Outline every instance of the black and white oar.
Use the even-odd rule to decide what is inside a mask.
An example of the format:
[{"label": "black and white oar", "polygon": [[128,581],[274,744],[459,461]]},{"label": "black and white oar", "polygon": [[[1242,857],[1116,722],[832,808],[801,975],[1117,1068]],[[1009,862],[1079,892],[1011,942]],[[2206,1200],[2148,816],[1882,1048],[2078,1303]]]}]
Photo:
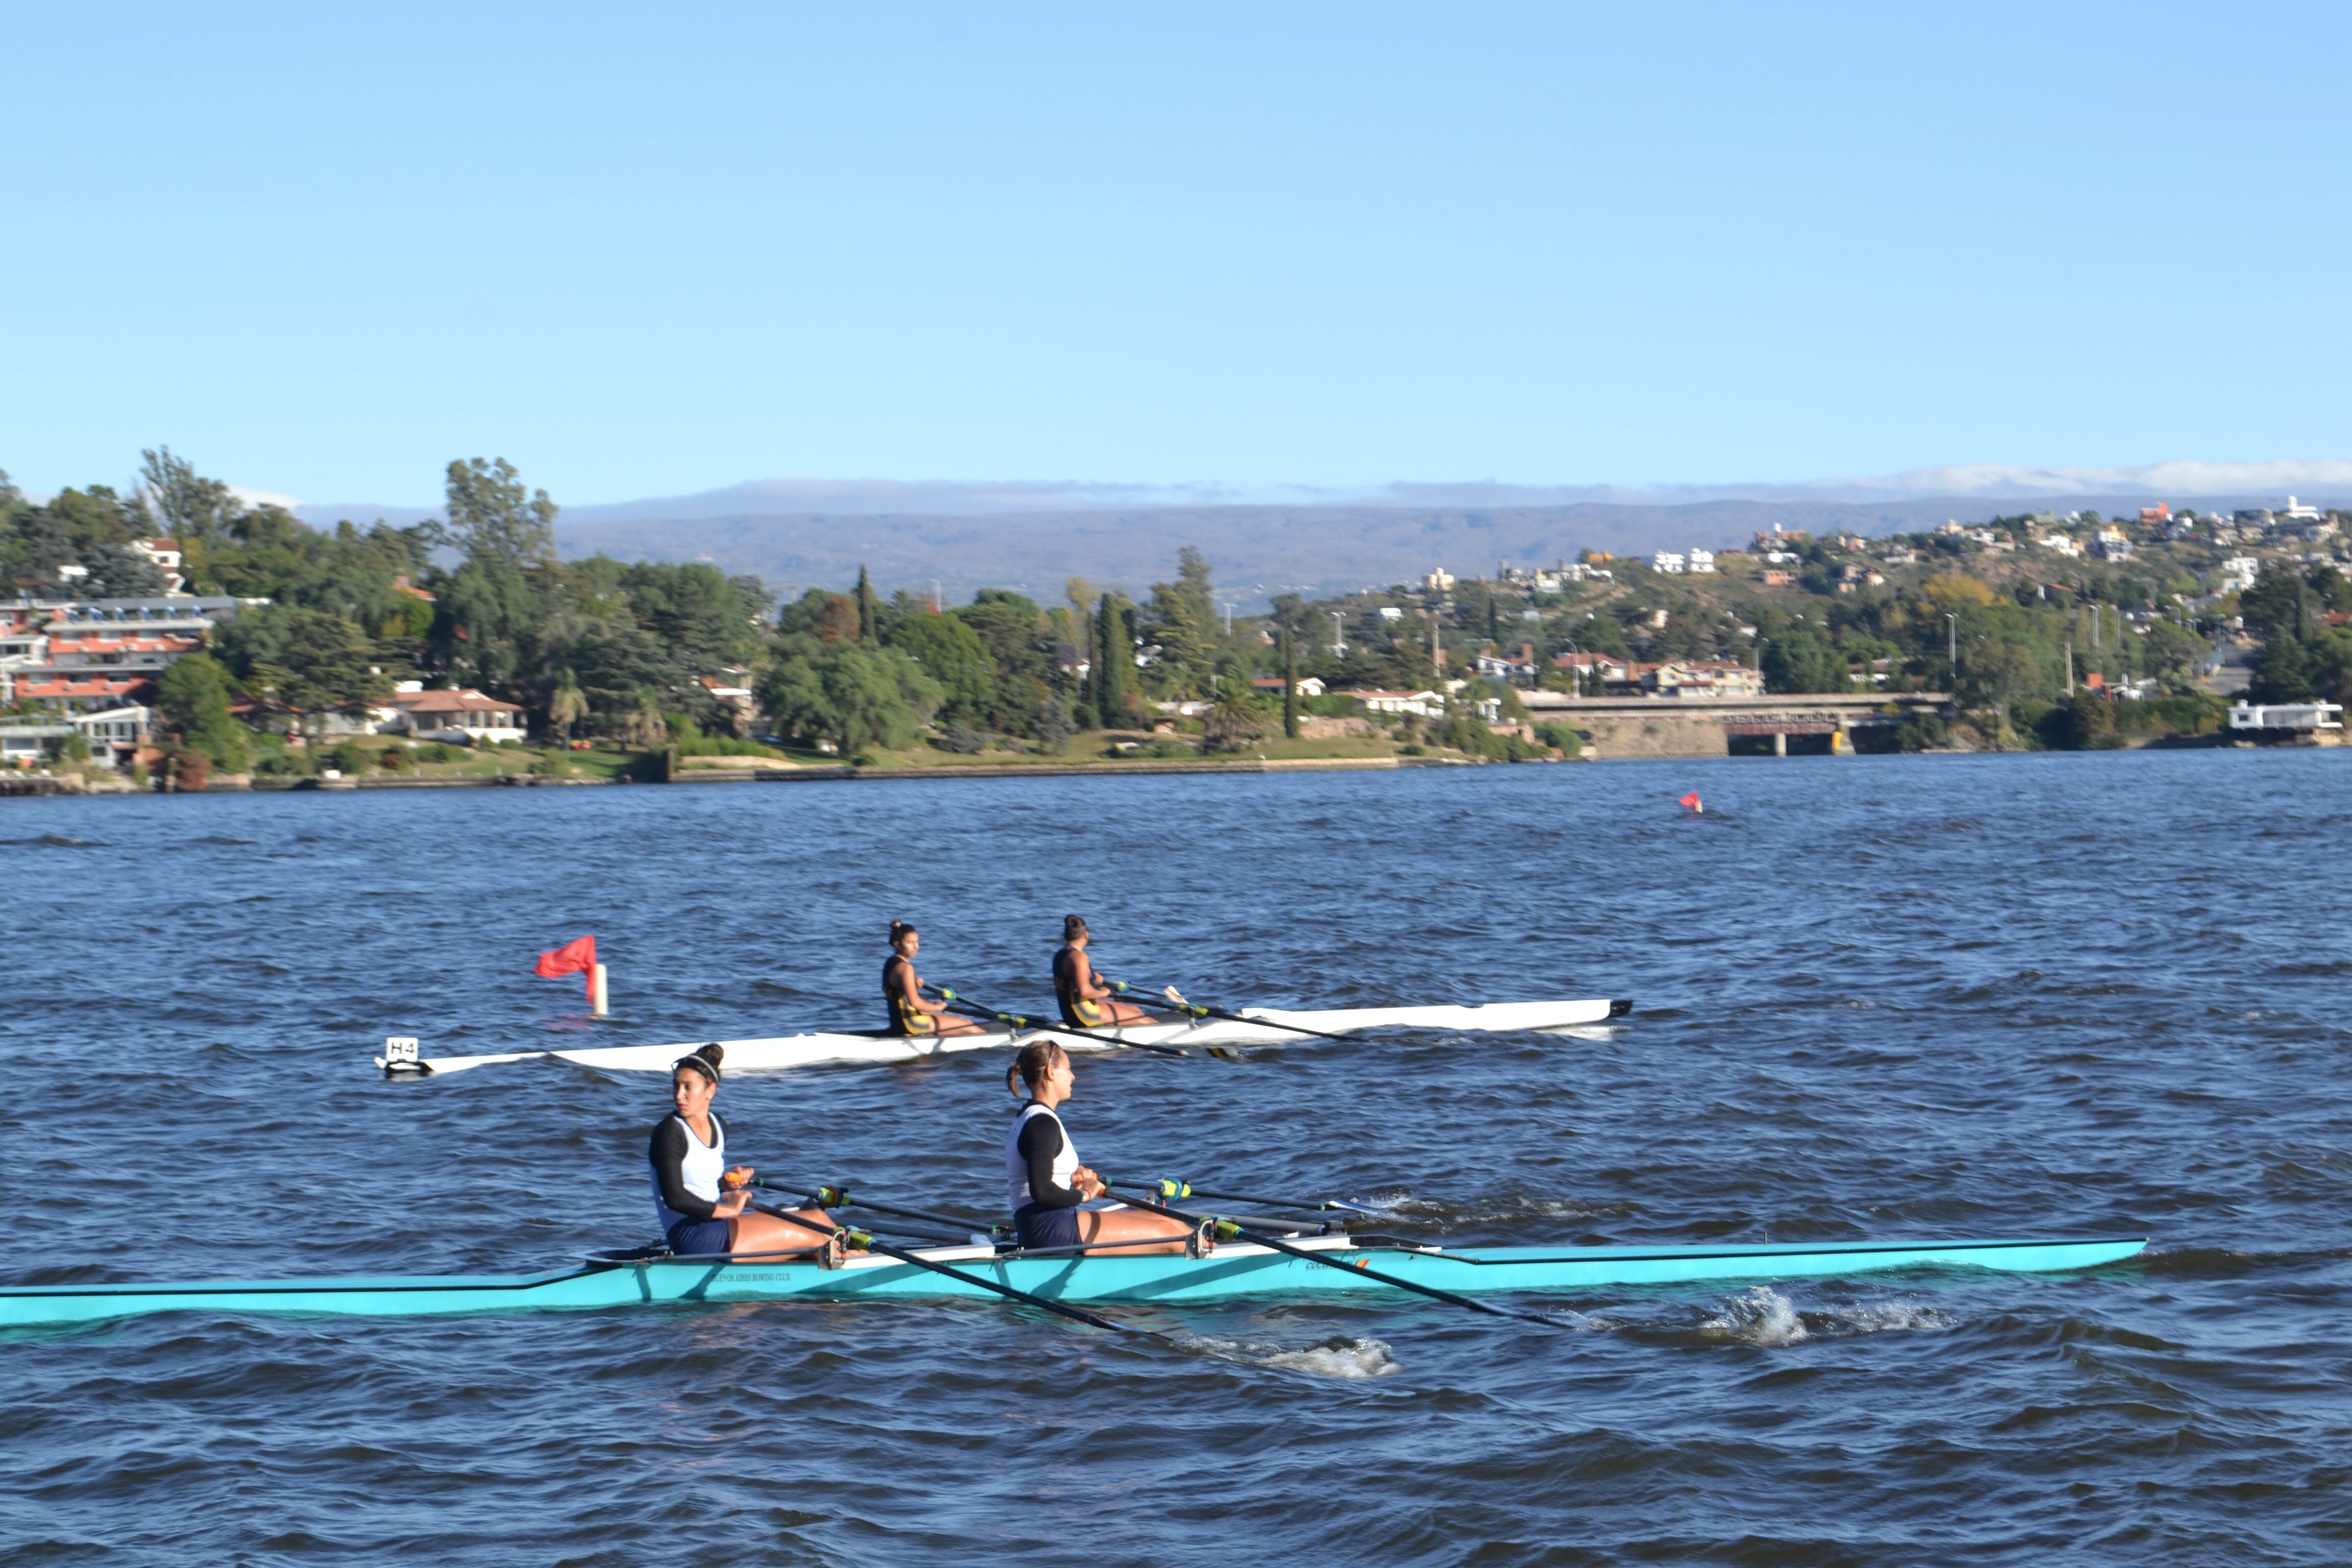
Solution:
[{"label": "black and white oar", "polygon": [[991,1009],[968,998],[960,998],[956,991],[927,984],[922,987],[948,1002],[950,1010],[965,1016],[1004,1024],[1016,1030],[1040,1031],[1095,1041],[1108,1046],[1177,1057],[1189,1056],[1185,1048],[1118,1038],[1066,1025],[1057,1020],[1045,1020]]},{"label": "black and white oar", "polygon": [[[1364,1264],[1343,1262],[1329,1253],[1296,1247],[1277,1237],[1229,1221],[1189,1214],[1139,1196],[1129,1196],[1123,1202],[1193,1226],[1213,1225],[1218,1239],[1237,1239],[1349,1274],[1490,1315],[1532,1322],[1553,1328],[1575,1329],[1577,1325],[1552,1316],[1496,1306],[1470,1297],[1374,1270]],[[1133,1193],[1132,1184],[1124,1190]]]},{"label": "black and white oar", "polygon": [[1173,1337],[1155,1331],[1120,1322],[927,1258],[919,1254],[878,1240],[869,1234],[850,1227],[824,1226],[769,1205],[753,1203],[751,1208],[825,1237],[828,1247],[837,1240],[845,1246],[855,1246],[1087,1325],[1128,1335],[1152,1338],[1181,1350],[1190,1348]]},{"label": "black and white oar", "polygon": [[[1392,1212],[1333,1198],[1305,1200],[1197,1188],[1186,1182],[1163,1179],[1141,1187],[1165,1200],[1197,1196],[1223,1201],[1255,1204],[1279,1209],[1318,1212],[1339,1211],[1377,1218],[1394,1218]],[[1129,1184],[1118,1184],[1134,1189]]]},{"label": "black and white oar", "polygon": [[1307,1028],[1188,1001],[1172,985],[1162,988],[1160,994],[1166,1000],[1160,1000],[1123,982],[1109,982],[1115,993],[1129,998],[1138,1005],[1181,1013],[1197,1018],[1217,1018],[1285,1031],[1307,1037],[1352,1043],[1347,1036]]}]

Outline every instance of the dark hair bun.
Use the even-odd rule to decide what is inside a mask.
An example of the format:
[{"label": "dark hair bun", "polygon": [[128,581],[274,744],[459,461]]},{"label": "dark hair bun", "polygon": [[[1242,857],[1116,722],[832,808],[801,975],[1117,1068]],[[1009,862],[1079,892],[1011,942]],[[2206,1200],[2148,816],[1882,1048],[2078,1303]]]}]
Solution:
[{"label": "dark hair bun", "polygon": [[903,936],[914,932],[916,928],[906,922],[895,919],[890,923],[889,941],[894,946]]},{"label": "dark hair bun", "polygon": [[681,1069],[696,1071],[703,1076],[714,1086],[720,1080],[720,1063],[724,1056],[724,1047],[714,1042],[698,1047],[671,1065],[673,1074]]},{"label": "dark hair bun", "polygon": [[1075,914],[1069,914],[1065,916],[1064,928],[1065,941],[1075,939],[1077,935],[1087,933],[1087,926],[1084,917]]}]

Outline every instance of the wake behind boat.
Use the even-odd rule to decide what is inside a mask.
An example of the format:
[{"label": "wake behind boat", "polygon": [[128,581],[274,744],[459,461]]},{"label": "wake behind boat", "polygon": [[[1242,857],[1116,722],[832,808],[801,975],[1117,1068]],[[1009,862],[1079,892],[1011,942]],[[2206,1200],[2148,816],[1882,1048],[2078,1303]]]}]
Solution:
[{"label": "wake behind boat", "polygon": [[[812,1032],[782,1037],[724,1041],[728,1070],[764,1071],[827,1065],[901,1063],[962,1051],[1003,1047],[1046,1037],[1074,1051],[1098,1051],[1129,1047],[1168,1049],[1297,1043],[1311,1034],[1349,1035],[1384,1029],[1480,1032],[1550,1033],[1619,1018],[1632,1012],[1632,1000],[1599,998],[1475,1005],[1297,1010],[1244,1007],[1237,1016],[1213,1016],[1074,1030],[1045,1023],[1028,1029],[992,1024],[963,1035],[905,1036],[878,1031]],[[680,1044],[539,1050],[427,1058],[414,1038],[394,1037],[374,1062],[388,1077],[427,1076],[545,1057],[606,1070],[666,1072],[695,1046]]]},{"label": "wake behind boat", "polygon": [[603,1255],[572,1270],[535,1276],[445,1276],[0,1288],[0,1327],[65,1324],[172,1311],[394,1317],[549,1310],[599,1310],[661,1303],[991,1298],[980,1279],[1056,1303],[1202,1304],[1262,1298],[1404,1297],[1378,1275],[1477,1298],[1639,1286],[1846,1276],[1880,1270],[1969,1268],[2020,1272],[2082,1271],[2130,1258],[2145,1248],[2147,1237],[1460,1249],[1333,1236],[1298,1237],[1286,1245],[1349,1264],[1331,1268],[1258,1245],[1223,1244],[1207,1256],[1024,1254],[1019,1247],[980,1245],[923,1248],[909,1255],[951,1269],[947,1274],[881,1255],[818,1260]]}]

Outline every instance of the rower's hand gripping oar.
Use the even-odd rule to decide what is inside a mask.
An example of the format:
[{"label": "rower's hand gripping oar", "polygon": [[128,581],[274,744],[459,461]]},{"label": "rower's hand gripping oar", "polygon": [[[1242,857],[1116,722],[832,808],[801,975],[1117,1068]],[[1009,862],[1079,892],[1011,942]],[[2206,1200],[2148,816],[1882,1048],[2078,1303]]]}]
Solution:
[{"label": "rower's hand gripping oar", "polygon": [[1244,1015],[1238,1012],[1194,1003],[1184,998],[1172,984],[1161,989],[1164,1001],[1131,988],[1126,981],[1108,982],[1114,992],[1143,1006],[1181,1013],[1195,1018],[1217,1018],[1281,1030],[1298,1035],[1349,1043],[1348,1037]]},{"label": "rower's hand gripping oar", "polygon": [[1181,1349],[1186,1347],[1171,1336],[1153,1331],[1120,1322],[926,1258],[916,1253],[884,1243],[861,1231],[845,1226],[827,1226],[771,1205],[753,1202],[749,1207],[825,1237],[828,1247],[851,1245],[1090,1326],[1116,1332],[1155,1339]]},{"label": "rower's hand gripping oar", "polygon": [[955,991],[926,983],[921,989],[933,993],[948,1003],[950,1010],[966,1016],[1004,1024],[1015,1030],[1042,1031],[1096,1041],[1111,1047],[1177,1057],[1189,1056],[1185,1048],[1122,1039],[1068,1026],[1057,1020],[1044,1020],[992,1010],[968,998],[960,998]]},{"label": "rower's hand gripping oar", "polygon": [[[1500,1307],[1451,1291],[1377,1271],[1364,1265],[1343,1262],[1327,1253],[1299,1247],[1271,1236],[1226,1220],[1192,1215],[1139,1196],[1128,1196],[1122,1202],[1194,1226],[1210,1225],[1219,1239],[1236,1239],[1368,1279],[1487,1314],[1541,1324],[1548,1327],[1574,1329],[1576,1325],[1556,1317]],[[1130,1184],[1120,1190],[1133,1194],[1136,1188]]]}]

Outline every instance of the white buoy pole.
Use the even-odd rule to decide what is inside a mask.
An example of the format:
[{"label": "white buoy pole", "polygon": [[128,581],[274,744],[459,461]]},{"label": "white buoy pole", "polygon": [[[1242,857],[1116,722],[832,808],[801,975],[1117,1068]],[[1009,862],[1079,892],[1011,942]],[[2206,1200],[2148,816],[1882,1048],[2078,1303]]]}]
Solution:
[{"label": "white buoy pole", "polygon": [[608,973],[606,964],[599,963],[594,965],[593,983],[593,1015],[600,1017],[608,1016]]}]

